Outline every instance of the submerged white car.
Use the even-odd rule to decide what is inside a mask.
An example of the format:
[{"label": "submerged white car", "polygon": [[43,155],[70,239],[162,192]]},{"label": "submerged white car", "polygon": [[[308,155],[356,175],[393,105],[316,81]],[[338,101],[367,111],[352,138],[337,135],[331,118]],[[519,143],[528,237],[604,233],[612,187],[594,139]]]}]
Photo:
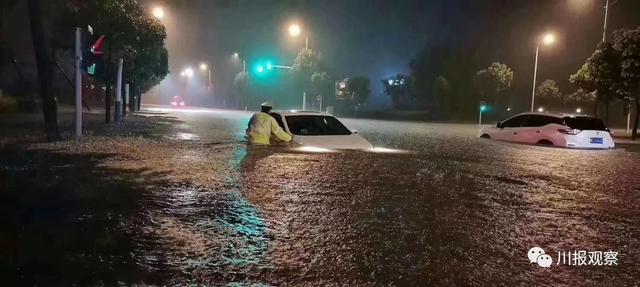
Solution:
[{"label": "submerged white car", "polygon": [[286,111],[284,112],[272,112],[271,114],[283,129],[293,135],[293,142],[304,147],[318,148],[335,150],[338,149],[346,149],[369,150],[373,148],[372,144],[354,131],[350,130],[335,117],[326,113],[301,111]]},{"label": "submerged white car", "polygon": [[481,129],[478,136],[482,138],[489,138],[498,140],[530,144],[545,145],[570,148],[599,149],[607,149],[614,148],[615,144],[609,130],[600,119],[588,116],[580,115],[569,115],[546,113],[522,113],[501,122],[497,123],[495,127],[489,127]]}]

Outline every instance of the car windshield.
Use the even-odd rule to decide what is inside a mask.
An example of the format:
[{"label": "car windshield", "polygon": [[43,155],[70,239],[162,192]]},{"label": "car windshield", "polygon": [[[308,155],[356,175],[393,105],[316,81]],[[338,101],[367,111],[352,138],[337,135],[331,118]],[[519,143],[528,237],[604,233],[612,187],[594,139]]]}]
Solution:
[{"label": "car windshield", "polygon": [[352,134],[350,130],[344,126],[341,122],[334,117],[330,116],[316,115],[298,115],[296,116],[286,116],[286,121],[290,132],[296,135],[312,136],[331,135],[348,135]]},{"label": "car windshield", "polygon": [[602,120],[596,118],[590,117],[565,117],[564,120],[565,125],[573,129],[584,130],[600,130],[604,131],[608,130]]}]

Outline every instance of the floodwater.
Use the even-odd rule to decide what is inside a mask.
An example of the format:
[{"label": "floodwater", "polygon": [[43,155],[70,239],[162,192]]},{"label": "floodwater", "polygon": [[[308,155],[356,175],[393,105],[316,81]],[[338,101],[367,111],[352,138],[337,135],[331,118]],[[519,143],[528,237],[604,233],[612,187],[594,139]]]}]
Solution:
[{"label": "floodwater", "polygon": [[[314,286],[319,285],[388,286],[637,286],[640,282],[640,154],[625,148],[602,151],[572,150],[505,143],[475,138],[478,127],[471,125],[437,124],[347,119],[343,121],[379,148],[377,153],[354,151],[323,153],[294,151],[285,147],[247,147],[243,134],[251,113],[187,109],[168,112],[180,121],[165,139],[176,143],[175,152],[167,152],[163,159],[189,179],[155,187],[126,200],[140,202],[141,208],[132,215],[122,215],[123,220],[108,230],[126,229],[126,236],[120,236],[109,242],[127,242],[126,249],[101,249],[90,243],[76,260],[95,259],[101,262],[78,271],[68,270],[64,281],[84,285],[136,284],[230,286]],[[558,255],[575,251],[608,252],[610,265],[604,265],[604,258],[589,265],[576,266],[558,262]],[[527,254],[531,247],[541,247],[553,260],[549,269],[529,261]],[[84,280],[107,270],[115,282]],[[81,237],[92,242],[89,234]],[[104,210],[110,219],[113,212]]]},{"label": "floodwater", "polygon": [[[214,171],[224,176],[224,183],[214,190],[177,186],[160,191],[151,200],[158,207],[149,209],[148,216],[157,220],[154,232],[161,235],[150,255],[141,263],[153,268],[172,270],[177,275],[168,281],[174,283],[194,282],[207,284],[234,283],[265,285],[405,285],[476,286],[507,285],[628,286],[640,284],[640,155],[623,149],[604,151],[572,150],[512,144],[476,139],[476,126],[363,120],[344,120],[377,147],[409,151],[401,153],[383,152],[300,153],[281,148],[249,148],[242,141],[249,114],[226,112],[175,112],[184,123],[182,132],[196,135],[203,146],[201,159],[226,163],[226,169]],[[559,252],[618,251],[614,265],[573,266],[557,262]],[[534,246],[542,247],[554,260],[550,268],[543,268],[527,260],[527,252]]]}]

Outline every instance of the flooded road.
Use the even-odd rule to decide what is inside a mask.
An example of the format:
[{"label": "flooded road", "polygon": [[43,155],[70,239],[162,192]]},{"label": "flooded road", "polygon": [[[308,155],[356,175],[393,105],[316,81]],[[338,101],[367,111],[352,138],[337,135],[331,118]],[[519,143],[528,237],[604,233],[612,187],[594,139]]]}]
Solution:
[{"label": "flooded road", "polygon": [[[363,120],[345,120],[346,124],[378,147],[411,151],[407,153],[375,153],[367,152],[311,153],[293,152],[284,148],[247,148],[243,135],[250,113],[211,111],[171,111],[181,122],[174,140],[184,142],[190,148],[167,156],[167,161],[183,166],[192,180],[178,185],[159,188],[146,197],[136,252],[139,264],[150,270],[173,275],[160,280],[165,284],[194,283],[216,285],[224,283],[261,286],[278,285],[444,286],[549,285],[582,286],[637,286],[640,282],[640,154],[624,149],[605,151],[571,150],[511,144],[478,139],[476,126]],[[558,262],[559,255],[574,252],[608,252],[607,264],[602,260],[580,266]],[[531,247],[541,247],[554,261],[549,269],[529,261],[527,254]]]}]

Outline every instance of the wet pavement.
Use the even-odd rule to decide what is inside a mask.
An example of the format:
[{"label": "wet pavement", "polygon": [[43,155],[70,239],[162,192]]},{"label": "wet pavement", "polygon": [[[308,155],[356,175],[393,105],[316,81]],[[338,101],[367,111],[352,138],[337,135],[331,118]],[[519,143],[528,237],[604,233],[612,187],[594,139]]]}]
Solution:
[{"label": "wet pavement", "polygon": [[[91,186],[92,195],[89,207],[80,201],[24,200],[45,207],[46,213],[37,212],[29,220],[0,218],[0,223],[19,225],[11,256],[19,261],[10,264],[22,278],[18,282],[38,282],[42,285],[108,285],[141,283],[163,285],[296,286],[339,285],[362,286],[637,286],[640,282],[640,154],[634,144],[607,151],[572,150],[505,143],[476,138],[477,126],[345,119],[345,123],[374,144],[379,152],[348,151],[332,153],[306,153],[282,147],[247,147],[244,132],[250,113],[212,110],[175,110],[157,109],[145,115],[159,118],[157,124],[168,128],[148,139],[124,138],[89,140],[76,148],[102,152],[96,160],[55,155],[57,172],[46,177],[36,172],[41,181],[67,181],[84,169],[98,176],[76,180],[72,189],[84,192],[83,186]],[[558,263],[559,254],[576,251],[616,251],[615,266],[604,265],[604,258],[586,267]],[[541,247],[554,260],[548,269],[528,260],[527,252],[533,247]],[[51,212],[64,220],[63,230],[51,218]],[[57,236],[68,241],[48,247],[49,242]],[[41,240],[42,225],[50,232],[49,239]],[[21,182],[28,183],[33,172],[24,174]],[[8,242],[2,233],[0,248]],[[6,151],[6,159],[17,152]]]},{"label": "wet pavement", "polygon": [[[572,150],[512,144],[477,139],[474,125],[435,124],[346,119],[345,123],[378,147],[409,151],[404,153],[384,152],[301,153],[282,148],[249,148],[244,141],[244,130],[250,113],[198,110],[168,111],[183,122],[178,128],[174,139],[190,142],[190,152],[172,158],[176,165],[191,165],[198,178],[209,176],[209,184],[189,183],[159,189],[146,199],[148,207],[142,220],[151,242],[140,241],[140,263],[151,269],[171,271],[176,275],[167,282],[213,284],[230,283],[276,285],[406,285],[475,286],[506,285],[632,286],[640,283],[640,154],[622,148],[606,151]],[[557,262],[559,252],[582,251],[618,251],[614,265],[573,266]],[[554,259],[551,268],[543,268],[527,260],[527,253],[534,245],[542,248]]]}]

